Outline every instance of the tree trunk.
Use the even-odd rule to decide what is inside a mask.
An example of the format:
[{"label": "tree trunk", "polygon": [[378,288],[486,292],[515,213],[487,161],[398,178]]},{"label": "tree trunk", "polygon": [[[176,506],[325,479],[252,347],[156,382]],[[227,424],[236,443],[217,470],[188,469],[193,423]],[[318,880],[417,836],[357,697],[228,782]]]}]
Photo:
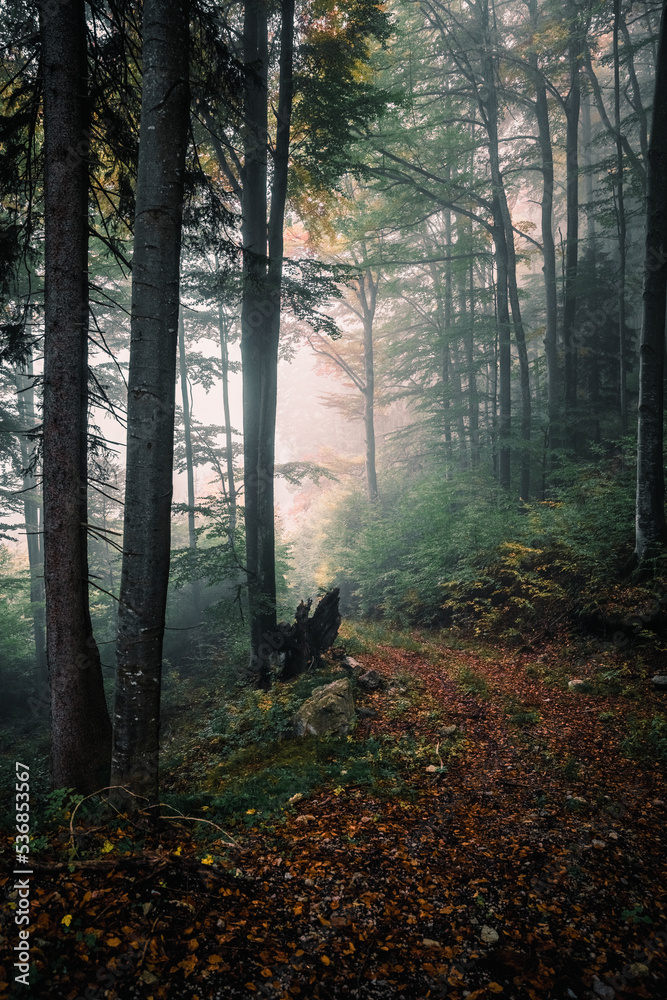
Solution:
[{"label": "tree trunk", "polygon": [[614,121],[616,133],[616,170],[617,202],[616,206],[619,248],[618,299],[619,408],[620,412],[621,432],[623,436],[627,431],[628,411],[627,402],[626,355],[626,296],[625,292],[626,272],[626,221],[624,197],[623,154],[621,131],[620,99],[621,95],[620,82],[619,45],[620,0],[614,0],[613,54],[614,60]]},{"label": "tree trunk", "polygon": [[181,386],[181,396],[183,413],[186,460],[189,546],[191,559],[193,609],[196,622],[200,623],[202,611],[200,586],[197,576],[197,537],[195,527],[195,514],[194,509],[195,501],[193,456],[192,447],[190,402],[188,386],[183,309],[182,306],[179,310],[179,337],[179,370]]},{"label": "tree trunk", "polygon": [[[488,14],[484,7],[484,26],[486,46],[483,59],[483,75],[488,97],[484,103],[486,114],[486,127],[489,140],[489,160],[494,199],[494,223],[504,229],[505,243],[504,251],[507,287],[519,359],[521,399],[521,430],[520,497],[525,501],[529,500],[530,486],[530,449],[531,413],[530,377],[525,337],[520,307],[516,274],[516,257],[513,230],[499,158],[498,118],[499,114],[493,51],[496,47],[488,33]],[[501,400],[502,396],[502,382],[501,378]]]},{"label": "tree trunk", "polygon": [[[534,74],[535,94],[535,111],[541,157],[541,168],[543,180],[541,206],[541,228],[543,251],[543,266],[545,297],[545,352],[547,368],[547,403],[550,448],[558,446],[559,396],[559,373],[557,343],[557,295],[555,246],[553,226],[554,166],[547,93],[544,78],[539,69],[537,52],[532,52],[528,58]],[[530,0],[529,7],[533,31],[537,31],[539,27],[537,0]]]},{"label": "tree trunk", "polygon": [[563,326],[565,401],[569,426],[568,436],[572,445],[576,444],[577,372],[577,348],[573,338],[576,313],[576,289],[578,266],[578,230],[579,200],[578,135],[580,104],[580,82],[579,75],[581,63],[581,39],[575,23],[577,14],[575,10],[570,27],[569,55],[570,89],[565,102],[566,124],[566,214],[567,218],[566,237],[564,303],[563,308]]},{"label": "tree trunk", "polygon": [[229,502],[229,534],[230,546],[234,546],[236,530],[237,514],[237,503],[234,467],[233,443],[230,412],[229,387],[229,362],[226,319],[222,305],[218,303],[218,324],[221,354],[223,408],[225,427],[227,487]]},{"label": "tree trunk", "polygon": [[[128,378],[127,453],[123,559],[120,592],[112,784],[128,786],[132,792],[154,801],[157,797],[162,650],[169,568],[176,360],[178,332],[180,246],[185,154],[189,120],[188,53],[189,33],[188,5],[177,0],[145,0],[143,10],[143,79],[133,261],[130,365]],[[127,807],[131,804],[128,797],[115,790],[111,799]]]},{"label": "tree trunk", "polygon": [[30,576],[30,597],[35,648],[37,686],[40,691],[48,686],[48,673],[46,661],[44,610],[44,574],[41,527],[41,506],[35,471],[31,466],[35,456],[35,446],[30,444],[28,434],[35,429],[37,424],[34,404],[33,369],[31,356],[24,372],[15,372],[20,429],[20,443],[23,474],[23,501]]},{"label": "tree trunk", "polygon": [[286,199],[293,87],[292,72],[293,56],[294,0],[282,0],[279,88],[270,213],[267,225],[268,59],[267,9],[261,0],[246,0],[243,39],[246,73],[244,103],[245,117],[242,216],[243,262],[242,347],[244,431],[244,476],[246,547],[250,616],[251,666],[260,687],[268,688],[274,651],[268,639],[276,628],[276,600],[274,491],[275,428],[277,399],[277,372],[283,262],[283,230]]},{"label": "tree trunk", "polygon": [[66,5],[43,1],[39,6],[44,97],[45,208],[45,316],[43,448],[45,612],[48,668],[51,688],[52,780],[54,787],[71,787],[85,795],[107,783],[111,735],[98,648],[92,633],[88,594],[87,511],[88,216],[88,125],[86,21],[84,0],[74,0]]},{"label": "tree trunk", "polygon": [[362,308],[364,337],[364,367],[365,385],[364,392],[365,470],[368,502],[374,503],[379,497],[377,481],[375,432],[374,427],[374,387],[375,383],[373,337],[373,328],[379,279],[374,279],[371,270],[367,269],[359,280],[357,294]]},{"label": "tree trunk", "polygon": [[667,247],[667,16],[663,6],[656,73],[651,134],[648,155],[646,249],[643,295],[643,316],[640,349],[636,509],[636,537],[635,558],[641,567],[656,555],[664,553],[667,537],[664,504],[663,431],[663,388],[665,345],[665,315],[667,303],[667,259],[664,252]]}]

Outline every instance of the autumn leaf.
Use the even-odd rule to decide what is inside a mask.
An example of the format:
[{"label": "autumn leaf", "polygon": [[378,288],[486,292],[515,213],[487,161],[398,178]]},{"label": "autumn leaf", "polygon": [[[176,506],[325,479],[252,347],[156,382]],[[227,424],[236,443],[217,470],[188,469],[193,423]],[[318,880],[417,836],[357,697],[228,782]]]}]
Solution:
[{"label": "autumn leaf", "polygon": [[67,914],[62,918],[61,922],[64,926],[69,927],[71,923],[72,919],[72,915],[71,914]]}]

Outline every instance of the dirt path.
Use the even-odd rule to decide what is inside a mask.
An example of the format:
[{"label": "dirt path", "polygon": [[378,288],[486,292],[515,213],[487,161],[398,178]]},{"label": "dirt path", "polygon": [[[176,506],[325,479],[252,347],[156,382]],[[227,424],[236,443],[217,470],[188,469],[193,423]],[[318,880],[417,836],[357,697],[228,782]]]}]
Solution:
[{"label": "dirt path", "polygon": [[[76,999],[102,968],[113,980],[112,988],[93,996],[176,1000],[262,997],[266,1000],[364,998],[483,1000],[496,996],[517,1000],[611,1000],[615,997],[667,998],[667,904],[665,808],[656,771],[620,757],[621,722],[599,720],[600,712],[626,712],[623,699],[580,697],[526,673],[526,663],[506,652],[486,656],[443,648],[423,653],[380,647],[362,662],[385,676],[385,689],[359,698],[359,706],[375,710],[352,739],[357,757],[340,761],[341,777],[365,749],[386,778],[378,785],[351,782],[305,796],[277,820],[259,822],[242,836],[224,864],[201,864],[201,850],[185,827],[148,844],[159,863],[128,872],[80,869],[67,876],[44,872],[33,900],[36,954],[45,976],[33,995]],[[119,970],[117,956],[130,960],[130,972]]]}]

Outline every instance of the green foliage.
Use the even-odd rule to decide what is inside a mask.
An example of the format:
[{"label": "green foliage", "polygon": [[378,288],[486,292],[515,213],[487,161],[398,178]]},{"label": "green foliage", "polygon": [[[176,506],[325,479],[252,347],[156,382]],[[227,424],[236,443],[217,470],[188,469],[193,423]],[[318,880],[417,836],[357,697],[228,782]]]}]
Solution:
[{"label": "green foliage", "polygon": [[365,616],[384,617],[403,627],[413,624],[431,625],[443,620],[443,588],[449,582],[471,574],[473,561],[499,544],[513,523],[518,526],[519,516],[489,478],[482,475],[461,476],[451,481],[444,481],[440,475],[430,474],[416,481],[397,474],[381,482],[379,502],[369,505],[360,488],[343,491],[336,496],[327,521],[320,548],[321,558],[316,577],[340,588],[344,610]]},{"label": "green foliage", "polygon": [[631,909],[624,909],[621,914],[621,920],[629,922],[633,924],[652,924],[653,920],[648,915],[644,913],[644,907],[640,905],[636,905]]},{"label": "green foliage", "polygon": [[506,711],[509,717],[510,721],[516,725],[523,726],[529,726],[536,725],[540,720],[540,714],[537,710],[528,708],[516,703],[512,702],[507,706]]},{"label": "green foliage", "polygon": [[30,586],[28,572],[11,554],[8,548],[0,545],[0,676],[3,690],[10,695],[12,700],[21,700],[33,693],[35,670],[34,647],[30,601]]},{"label": "green foliage", "polygon": [[630,733],[621,746],[623,753],[629,757],[643,761],[654,761],[667,769],[667,717],[663,714],[658,714],[649,719],[641,719],[629,718]]},{"label": "green foliage", "polygon": [[570,780],[577,780],[580,775],[580,765],[574,757],[569,756],[562,768],[563,775]]},{"label": "green foliage", "polygon": [[381,480],[379,501],[369,505],[360,487],[331,489],[313,510],[319,533],[313,540],[312,574],[321,586],[339,585],[343,612],[394,623],[403,629],[409,626],[459,625],[477,632],[522,637],[525,630],[549,631],[564,622],[604,627],[606,610],[622,603],[619,572],[630,552],[634,518],[631,462],[621,467],[590,464],[575,466],[563,460],[558,470],[559,484],[555,498],[517,508],[486,474],[467,472],[446,480],[439,473],[425,472],[416,479],[395,472]]},{"label": "green foliage", "polygon": [[39,825],[41,829],[57,829],[68,824],[73,810],[83,799],[83,795],[76,795],[73,788],[60,788],[52,791],[46,795],[42,801],[38,816]]},{"label": "green foliage", "polygon": [[473,670],[469,667],[463,666],[457,672],[457,682],[464,693],[473,695],[483,700],[489,700],[491,693],[487,681]]}]

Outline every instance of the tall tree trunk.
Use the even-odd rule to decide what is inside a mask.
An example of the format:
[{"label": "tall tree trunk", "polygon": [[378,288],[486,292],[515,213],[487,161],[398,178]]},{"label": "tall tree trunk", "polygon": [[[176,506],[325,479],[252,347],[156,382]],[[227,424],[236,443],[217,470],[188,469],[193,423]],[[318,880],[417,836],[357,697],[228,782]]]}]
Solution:
[{"label": "tall tree trunk", "polygon": [[664,252],[667,247],[667,13],[663,5],[656,73],[651,134],[648,155],[646,249],[643,295],[643,315],[640,349],[636,509],[636,537],[635,558],[640,566],[659,554],[664,554],[667,537],[664,502],[665,498],[663,443],[665,320],[667,301],[667,260]]},{"label": "tall tree trunk", "polygon": [[617,200],[616,206],[619,249],[618,294],[618,338],[619,378],[619,404],[621,428],[622,435],[627,432],[628,409],[627,402],[626,355],[626,295],[625,291],[626,275],[626,220],[624,194],[623,159],[623,152],[621,134],[619,40],[620,0],[614,0],[613,52],[614,64],[614,122],[616,133],[616,172]]},{"label": "tall tree trunk", "polygon": [[366,488],[368,500],[372,503],[378,500],[378,491],[376,465],[376,451],[374,419],[375,376],[374,365],[373,328],[379,279],[374,279],[371,270],[367,269],[359,279],[357,293],[362,308],[364,337],[364,363],[365,387],[363,391],[364,401],[365,459]]},{"label": "tall tree trunk", "polygon": [[28,434],[36,428],[33,381],[34,379],[32,357],[30,357],[24,372],[15,372],[20,429],[20,444],[23,475],[23,502],[30,577],[30,598],[35,646],[36,672],[37,685],[40,690],[48,684],[48,673],[46,659],[44,609],[44,574],[40,499],[35,471],[31,466],[35,456],[35,446],[30,444]]},{"label": "tall tree trunk", "polygon": [[507,282],[508,262],[504,223],[498,199],[495,195],[492,202],[494,219],[493,236],[495,249],[496,275],[496,295],[498,347],[498,453],[497,474],[500,485],[509,490],[511,483],[510,439],[511,429],[511,340],[509,304]]},{"label": "tall tree trunk", "polygon": [[44,96],[45,214],[45,315],[43,456],[44,500],[44,549],[46,648],[51,691],[52,779],[54,787],[72,787],[84,795],[107,783],[112,729],[105,698],[99,652],[93,635],[89,610],[87,540],[88,187],[87,141],[88,130],[86,10],[83,0],[58,5],[44,0],[39,6]]},{"label": "tall tree trunk", "polygon": [[275,632],[276,618],[275,530],[274,521],[274,472],[278,353],[283,262],[283,233],[287,186],[293,87],[294,0],[283,0],[280,45],[279,91],[270,211],[267,224],[267,167],[268,111],[267,74],[268,60],[267,9],[262,0],[246,0],[243,39],[246,73],[244,103],[245,121],[242,211],[243,266],[242,341],[244,436],[244,477],[246,544],[250,614],[251,664],[260,687],[269,687],[273,648],[268,640]]},{"label": "tall tree trunk", "polygon": [[474,272],[472,260],[468,270],[468,280],[470,300],[469,318],[465,328],[464,341],[468,378],[469,427],[471,446],[471,462],[473,470],[479,466],[480,456],[479,415],[479,400],[474,353],[475,299]]},{"label": "tall tree trunk", "polygon": [[500,484],[508,490],[511,484],[510,455],[511,409],[511,344],[509,302],[509,277],[511,262],[508,241],[507,215],[504,189],[500,172],[498,154],[498,99],[493,62],[493,47],[489,29],[489,12],[487,0],[483,0],[479,7],[484,48],[482,59],[483,80],[486,93],[483,100],[480,96],[480,112],[484,121],[489,141],[492,193],[493,234],[497,275],[496,285],[499,364],[499,430],[498,477]]},{"label": "tall tree trunk", "polygon": [[[178,332],[180,247],[185,155],[189,118],[189,4],[180,0],[143,0],[143,77],[133,262],[130,364],[128,380],[127,453],[123,558],[119,607],[112,785],[122,785],[152,801],[157,799],[161,671],[170,550],[175,384]],[[129,806],[130,800],[118,790],[111,793],[114,801]]]},{"label": "tall tree trunk", "polygon": [[[558,423],[560,414],[559,399],[559,387],[560,379],[557,344],[557,294],[555,245],[553,229],[554,172],[553,155],[547,94],[544,78],[539,69],[537,52],[529,54],[529,62],[533,70],[535,89],[535,111],[541,159],[541,168],[543,180],[541,206],[541,228],[543,251],[543,266],[545,297],[545,352],[547,368],[547,405],[550,448],[558,447]],[[529,9],[533,31],[537,31],[539,27],[537,0],[530,0]]]},{"label": "tall tree trunk", "polygon": [[275,575],[264,578],[265,549],[270,549],[273,532],[273,509],[268,524],[262,521],[273,494],[273,469],[262,466],[270,458],[266,453],[260,454],[260,440],[266,417],[265,355],[270,348],[267,318],[274,305],[267,297],[267,82],[268,56],[267,13],[263,0],[246,0],[243,35],[244,62],[246,67],[244,102],[245,115],[242,214],[243,269],[242,328],[241,344],[243,391],[244,498],[251,652],[250,663],[260,686],[269,687],[271,647],[261,641],[265,633],[271,634],[275,627]]},{"label": "tall tree trunk", "polygon": [[197,575],[197,538],[195,526],[195,516],[194,507],[195,503],[194,474],[190,404],[185,346],[185,336],[183,308],[179,308],[179,371],[181,387],[181,395],[184,425],[184,433],[186,460],[189,547],[191,558],[193,610],[197,624],[201,619],[202,610],[200,584]]},{"label": "tall tree trunk", "polygon": [[222,304],[218,303],[218,325],[221,355],[223,408],[225,424],[226,464],[227,474],[227,487],[229,503],[229,534],[230,546],[234,546],[235,540],[237,516],[237,503],[234,467],[233,442],[230,412],[229,387],[229,361],[227,331],[227,323]]},{"label": "tall tree trunk", "polygon": [[525,502],[529,499],[530,487],[530,450],[531,414],[530,376],[525,338],[519,300],[516,270],[516,258],[513,228],[503,178],[500,167],[498,125],[499,114],[493,51],[496,47],[489,32],[488,11],[484,5],[485,52],[483,59],[483,75],[488,97],[484,104],[486,112],[486,127],[489,140],[489,160],[494,199],[500,219],[494,221],[496,225],[502,224],[505,235],[505,262],[508,293],[519,360],[521,400],[521,429],[520,496]]},{"label": "tall tree trunk", "polygon": [[570,89],[564,103],[566,118],[566,208],[567,223],[566,234],[564,303],[563,308],[563,329],[565,396],[567,415],[570,422],[568,436],[572,445],[576,443],[576,413],[578,393],[577,386],[577,347],[573,338],[576,313],[576,288],[578,272],[579,204],[578,132],[580,108],[580,92],[581,40],[577,22],[577,11],[575,7],[570,14],[570,36],[568,52]]},{"label": "tall tree trunk", "polygon": [[[592,151],[591,96],[588,89],[582,94],[581,113],[581,131],[582,155],[584,170],[584,195],[587,208],[586,216],[587,262],[594,281],[597,274],[597,255],[595,213],[593,205],[594,193],[594,180],[592,170]],[[586,337],[588,380],[588,398],[592,423],[590,435],[594,442],[599,444],[601,439],[599,414],[600,410],[600,336],[598,324],[592,324]]]}]

